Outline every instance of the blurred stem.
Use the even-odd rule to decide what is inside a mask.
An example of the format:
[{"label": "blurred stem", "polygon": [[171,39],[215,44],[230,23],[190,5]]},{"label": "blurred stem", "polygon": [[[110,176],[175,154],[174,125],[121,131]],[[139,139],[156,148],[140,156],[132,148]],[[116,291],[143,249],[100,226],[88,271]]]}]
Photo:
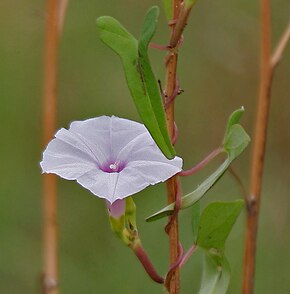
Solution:
[{"label": "blurred stem", "polygon": [[[168,54],[166,65],[166,81],[165,92],[166,90],[165,104],[167,103],[166,96],[168,100],[172,95],[176,87],[176,76],[178,56],[177,50],[173,50],[176,48],[172,48]],[[170,262],[170,264],[174,264],[177,260],[179,256],[179,243],[178,220],[177,216],[172,223],[169,229]],[[166,116],[167,126],[170,137],[173,138],[174,136],[174,102],[173,100],[165,110]],[[168,292],[171,294],[178,294],[180,287],[180,273],[178,267],[173,273],[170,280],[168,284]],[[167,181],[167,194],[169,204],[175,202],[176,194],[176,181],[178,181],[178,176],[174,176]],[[181,0],[172,0],[173,16],[174,21],[178,18],[180,10]],[[171,27],[171,37],[173,36],[174,26],[173,24]]]},{"label": "blurred stem", "polygon": [[[43,141],[44,147],[52,139],[56,128],[56,121],[57,97],[56,93],[57,75],[57,57],[58,53],[59,37],[65,13],[65,9],[63,10],[61,20],[59,11],[60,3],[58,0],[47,0],[47,11],[44,56],[44,71],[43,106]],[[42,287],[45,294],[55,294],[59,293],[58,288],[58,261],[57,248],[58,238],[57,215],[57,194],[56,179],[54,175],[43,175],[43,234],[44,242],[43,246],[44,262]]]},{"label": "blurred stem", "polygon": [[279,41],[277,46],[272,56],[271,61],[271,65],[273,71],[275,68],[279,63],[282,58],[284,51],[285,50],[290,38],[290,20],[282,36]]},{"label": "blurred stem", "polygon": [[290,31],[289,26],[280,40],[276,50],[271,58],[271,13],[270,0],[260,0],[261,14],[260,18],[261,22],[260,29],[260,83],[257,110],[253,147],[253,152],[251,164],[251,169],[249,195],[247,198],[247,216],[246,233],[245,248],[244,263],[243,294],[252,294],[254,290],[255,261],[259,211],[261,194],[263,169],[264,163],[268,121],[270,105],[270,99],[272,80],[274,70],[281,58],[284,50],[289,39]]},{"label": "blurred stem", "polygon": [[62,31],[64,24],[65,17],[69,0],[60,0],[59,3],[59,32],[61,35]]}]

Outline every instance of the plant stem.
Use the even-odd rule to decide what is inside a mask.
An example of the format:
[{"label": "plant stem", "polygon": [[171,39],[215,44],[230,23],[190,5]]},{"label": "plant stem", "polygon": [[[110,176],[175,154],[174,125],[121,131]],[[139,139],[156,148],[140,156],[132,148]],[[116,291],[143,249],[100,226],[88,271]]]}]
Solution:
[{"label": "plant stem", "polygon": [[290,23],[284,34],[280,40],[276,50],[271,58],[271,26],[270,21],[271,15],[270,0],[260,0],[261,10],[261,19],[260,32],[261,36],[260,43],[260,53],[261,57],[260,64],[260,84],[257,111],[256,123],[254,136],[253,151],[251,167],[249,195],[247,199],[247,214],[246,235],[245,246],[244,265],[243,288],[243,294],[252,294],[254,290],[255,260],[259,212],[261,195],[262,179],[266,144],[268,120],[269,114],[271,89],[273,73],[276,66],[282,57],[282,55],[290,36]]},{"label": "plant stem", "polygon": [[214,150],[208,155],[200,162],[192,168],[188,170],[184,170],[180,172],[179,171],[179,176],[189,176],[194,174],[202,169],[212,160],[218,155],[222,153],[225,150],[221,147],[218,148]]},{"label": "plant stem", "polygon": [[289,22],[285,30],[285,31],[280,39],[276,48],[272,56],[271,61],[271,67],[273,71],[275,68],[279,63],[282,58],[284,50],[285,50],[286,46],[289,41],[290,37],[290,20]]},{"label": "plant stem", "polygon": [[159,275],[155,269],[147,254],[142,245],[140,240],[139,239],[132,244],[130,246],[141,263],[143,267],[152,280],[156,282],[156,283],[163,284],[164,282],[164,278]]},{"label": "plant stem", "polygon": [[[176,74],[177,66],[178,54],[176,50],[171,50],[168,54],[168,58],[166,64],[166,84],[165,89],[166,93],[166,97],[171,97],[176,87]],[[178,218],[176,218],[172,223],[168,233],[169,233],[170,259],[170,264],[174,264],[177,260],[179,255],[179,243],[178,222]],[[170,137],[173,138],[174,134],[174,101],[172,101],[165,111],[166,115],[167,126]],[[178,267],[172,275],[169,284],[168,290],[170,294],[178,294],[180,287],[180,275]],[[172,203],[175,202],[176,194],[176,181],[178,181],[178,176],[174,176],[167,181],[167,191],[168,203]],[[179,14],[181,0],[172,0],[173,15],[173,19],[177,19]],[[171,28],[171,36],[173,35],[174,25]]]},{"label": "plant stem", "polygon": [[[57,97],[56,93],[57,75],[57,57],[58,53],[59,37],[64,19],[66,4],[60,16],[59,10],[60,5],[58,0],[47,0],[47,11],[44,56],[44,78],[43,101],[43,141],[44,147],[52,139],[56,128],[56,121]],[[42,285],[43,293],[48,294],[58,294],[58,259],[57,248],[58,238],[57,215],[57,197],[56,176],[44,174],[43,177],[43,247],[44,254],[43,277]]]}]

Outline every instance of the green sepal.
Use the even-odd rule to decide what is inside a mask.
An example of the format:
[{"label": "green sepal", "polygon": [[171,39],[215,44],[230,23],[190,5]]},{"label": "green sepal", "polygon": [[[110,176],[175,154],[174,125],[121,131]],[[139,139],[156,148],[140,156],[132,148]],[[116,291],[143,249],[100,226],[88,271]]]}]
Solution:
[{"label": "green sepal", "polygon": [[126,205],[124,214],[119,217],[120,218],[115,218],[111,216],[109,216],[110,223],[112,231],[127,245],[129,246],[135,242],[135,241],[138,237],[138,233],[136,223],[136,206],[132,198],[133,197],[127,197],[126,200]]}]

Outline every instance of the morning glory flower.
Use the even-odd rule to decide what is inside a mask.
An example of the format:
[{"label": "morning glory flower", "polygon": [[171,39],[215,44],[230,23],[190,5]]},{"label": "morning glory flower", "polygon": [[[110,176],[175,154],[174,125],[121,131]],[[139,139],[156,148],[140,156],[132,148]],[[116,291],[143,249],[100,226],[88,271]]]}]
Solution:
[{"label": "morning glory flower", "polygon": [[43,161],[40,163],[43,173],[54,173],[67,180],[74,180],[97,196],[105,199],[111,204],[118,200],[139,192],[148,186],[164,181],[181,171],[182,165],[182,158],[176,157],[171,160],[167,159],[159,149],[144,125],[133,121],[116,117],[103,116],[82,121],[72,122],[68,130],[63,128],[56,133],[54,138],[48,145],[43,154]]}]

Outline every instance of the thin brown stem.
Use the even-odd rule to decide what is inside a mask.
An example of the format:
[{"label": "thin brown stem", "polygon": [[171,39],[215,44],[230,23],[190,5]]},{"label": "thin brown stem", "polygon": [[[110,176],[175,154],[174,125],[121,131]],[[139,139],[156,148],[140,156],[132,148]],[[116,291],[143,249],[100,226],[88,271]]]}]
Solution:
[{"label": "thin brown stem", "polygon": [[[58,0],[47,0],[47,12],[44,55],[44,78],[43,101],[43,144],[46,145],[53,137],[56,127],[56,121],[57,99],[56,91],[57,77],[57,60],[59,40],[60,31],[59,2]],[[56,294],[59,292],[58,287],[58,255],[57,250],[58,244],[57,209],[57,194],[56,179],[54,175],[49,175],[45,174],[43,177],[43,240],[44,259],[42,288],[44,294]],[[64,13],[65,9],[62,13],[62,22],[63,24]]]},{"label": "thin brown stem", "polygon": [[[167,56],[166,69],[166,92],[165,103],[168,103],[167,99],[172,96],[176,87],[176,75],[178,55],[177,51],[170,51]],[[178,222],[178,218],[175,218],[170,227],[169,232],[170,260],[170,264],[174,264],[177,260],[179,256],[179,243]],[[168,290],[170,294],[178,294],[180,287],[180,273],[177,267],[172,273],[168,282]],[[166,118],[168,131],[171,138],[171,140],[174,136],[174,100],[165,110],[166,114]],[[168,203],[173,203],[176,199],[176,190],[178,178],[176,175],[167,181],[167,187]],[[181,0],[172,0],[173,14],[173,18],[177,19],[179,15]],[[174,25],[171,25],[171,37],[174,29]]]},{"label": "thin brown stem", "polygon": [[243,288],[243,294],[252,294],[254,290],[255,261],[259,211],[260,205],[262,182],[266,143],[268,119],[269,115],[272,79],[275,67],[279,62],[282,57],[283,52],[289,39],[290,31],[290,24],[278,44],[278,45],[271,59],[271,26],[270,21],[271,15],[270,0],[261,0],[261,32],[260,53],[261,57],[260,64],[260,84],[257,111],[253,148],[251,167],[249,195],[247,198],[247,214],[246,235],[245,246],[244,265]]},{"label": "thin brown stem", "polygon": [[170,48],[175,48],[180,43],[181,37],[185,27],[186,27],[188,18],[192,8],[192,6],[187,6],[186,7],[185,2],[181,1],[183,3],[181,3],[179,8],[180,12],[176,23],[173,30],[169,45]]}]

